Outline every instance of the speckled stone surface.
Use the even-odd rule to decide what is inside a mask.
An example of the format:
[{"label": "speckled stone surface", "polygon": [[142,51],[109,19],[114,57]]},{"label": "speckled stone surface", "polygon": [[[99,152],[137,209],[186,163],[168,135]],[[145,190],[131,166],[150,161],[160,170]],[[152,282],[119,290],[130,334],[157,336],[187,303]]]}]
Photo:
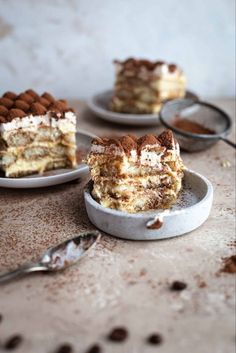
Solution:
[{"label": "speckled stone surface", "polygon": [[[221,141],[212,148],[204,152],[182,155],[186,165],[208,177],[213,184],[215,193],[212,212],[207,222],[197,230],[187,235],[169,240],[146,242],[135,242],[120,240],[104,235],[96,248],[77,265],[61,273],[50,275],[38,274],[0,286],[0,312],[3,317],[0,323],[0,347],[11,334],[20,333],[24,339],[23,343],[16,351],[20,353],[53,353],[60,343],[67,342],[72,343],[75,352],[85,352],[90,344],[98,342],[106,353],[148,353],[159,351],[165,353],[181,352],[188,353],[230,353],[234,352],[235,336],[234,330],[235,320],[235,275],[219,272],[223,265],[222,258],[235,254],[235,151]],[[49,247],[82,231],[93,229],[87,218],[83,202],[82,191],[85,180],[48,188],[31,190],[20,190],[0,189],[0,271],[5,271],[16,267],[25,262],[37,259],[43,251]],[[135,132],[139,135],[152,131],[160,132],[161,128],[137,129],[112,125],[97,119],[84,109],[84,105],[74,101],[81,111],[78,126],[100,135]],[[125,326],[129,332],[129,338],[122,344],[107,342],[106,335],[115,325]],[[160,332],[163,336],[163,343],[157,348],[149,345],[144,341],[151,332]],[[187,288],[180,292],[170,291],[169,286],[173,280],[181,280],[187,283]],[[227,100],[217,100],[216,102],[233,116],[235,111],[233,101]]]}]

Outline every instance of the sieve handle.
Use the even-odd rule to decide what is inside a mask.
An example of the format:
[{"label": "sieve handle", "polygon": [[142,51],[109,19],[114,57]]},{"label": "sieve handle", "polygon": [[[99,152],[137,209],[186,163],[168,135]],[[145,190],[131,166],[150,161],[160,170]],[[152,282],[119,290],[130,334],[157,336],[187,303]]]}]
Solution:
[{"label": "sieve handle", "polygon": [[222,142],[223,141],[232,147],[234,147],[236,150],[236,144],[233,142],[225,138],[221,137]]}]

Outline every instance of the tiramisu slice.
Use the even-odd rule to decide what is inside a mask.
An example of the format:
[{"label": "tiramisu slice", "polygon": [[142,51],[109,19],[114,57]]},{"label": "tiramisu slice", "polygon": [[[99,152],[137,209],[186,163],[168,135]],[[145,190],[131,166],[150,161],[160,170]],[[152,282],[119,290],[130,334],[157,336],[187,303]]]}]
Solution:
[{"label": "tiramisu slice", "polygon": [[111,110],[118,112],[140,114],[153,113],[157,113],[160,111],[163,101],[176,98],[181,98],[185,96],[186,79],[181,69],[176,64],[168,64],[162,61],[152,62],[145,60],[138,60],[131,58],[124,61],[115,61],[116,73],[116,78],[113,97],[110,106]]},{"label": "tiramisu slice", "polygon": [[184,167],[180,155],[179,146],[169,129],[157,137],[153,135],[147,135],[139,138],[129,135],[119,138],[110,139],[104,138],[97,138],[92,141],[91,151],[88,157],[87,162],[90,168],[93,185],[92,195],[103,206],[131,213],[156,209],[162,209],[169,208],[176,200],[181,187]]},{"label": "tiramisu slice", "polygon": [[0,169],[4,172],[6,177],[18,177],[53,169],[65,167],[76,167],[76,139],[75,135],[76,129],[76,116],[73,110],[67,106],[66,100],[56,100],[51,94],[47,93],[40,95],[30,89],[18,95],[12,92],[6,92],[0,99]]}]

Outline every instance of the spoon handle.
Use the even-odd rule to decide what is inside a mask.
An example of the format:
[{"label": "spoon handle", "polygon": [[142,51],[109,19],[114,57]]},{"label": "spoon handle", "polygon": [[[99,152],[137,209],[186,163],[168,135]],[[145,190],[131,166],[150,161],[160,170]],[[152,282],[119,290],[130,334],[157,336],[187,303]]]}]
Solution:
[{"label": "spoon handle", "polygon": [[232,147],[234,147],[236,150],[236,144],[233,142],[227,139],[222,137],[221,140],[223,141]]},{"label": "spoon handle", "polygon": [[39,263],[35,264],[30,264],[24,265],[21,267],[17,269],[4,274],[0,275],[0,284],[11,280],[12,279],[19,277],[32,272],[41,271],[46,271],[48,270],[47,267]]}]

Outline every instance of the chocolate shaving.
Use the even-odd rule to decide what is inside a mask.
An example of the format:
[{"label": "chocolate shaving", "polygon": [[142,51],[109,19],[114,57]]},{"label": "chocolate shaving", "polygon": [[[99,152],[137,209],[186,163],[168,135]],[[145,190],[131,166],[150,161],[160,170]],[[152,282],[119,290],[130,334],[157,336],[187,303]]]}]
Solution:
[{"label": "chocolate shaving", "polygon": [[147,224],[147,228],[150,229],[160,229],[162,227],[163,223],[163,221],[159,219],[156,219],[153,223],[149,224]]},{"label": "chocolate shaving", "polygon": [[221,268],[221,272],[229,273],[231,274],[236,273],[236,255],[233,255],[229,257],[223,259],[224,263],[224,265],[222,269]]}]

